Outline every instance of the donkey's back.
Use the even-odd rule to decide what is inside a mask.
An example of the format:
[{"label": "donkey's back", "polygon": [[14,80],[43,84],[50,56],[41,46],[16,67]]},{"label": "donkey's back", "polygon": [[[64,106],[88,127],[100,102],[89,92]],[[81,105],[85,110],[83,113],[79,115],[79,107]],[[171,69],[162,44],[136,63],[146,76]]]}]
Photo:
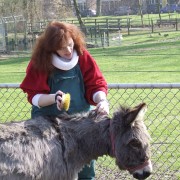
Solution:
[{"label": "donkey's back", "polygon": [[34,179],[53,180],[58,179],[67,180],[74,179],[74,172],[69,172],[67,178],[67,165],[64,160],[64,151],[62,145],[61,138],[55,127],[54,129],[53,123],[42,117],[38,117],[40,118],[20,122],[12,123],[0,124],[0,179],[5,180],[23,180]]}]

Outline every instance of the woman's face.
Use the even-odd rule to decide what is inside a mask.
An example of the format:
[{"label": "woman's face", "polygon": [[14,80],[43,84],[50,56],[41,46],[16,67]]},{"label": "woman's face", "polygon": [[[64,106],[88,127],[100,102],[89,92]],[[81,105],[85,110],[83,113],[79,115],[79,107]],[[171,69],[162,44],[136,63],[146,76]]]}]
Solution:
[{"label": "woman's face", "polygon": [[57,54],[60,56],[69,60],[72,58],[74,46],[74,43],[72,38],[69,38],[67,42],[60,48],[62,49],[57,50]]}]

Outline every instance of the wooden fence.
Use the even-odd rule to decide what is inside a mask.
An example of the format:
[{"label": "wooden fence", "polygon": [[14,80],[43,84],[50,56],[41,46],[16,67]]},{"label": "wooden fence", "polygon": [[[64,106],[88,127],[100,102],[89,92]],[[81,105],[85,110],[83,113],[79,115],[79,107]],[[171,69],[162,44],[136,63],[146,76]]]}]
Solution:
[{"label": "wooden fence", "polygon": [[[118,36],[118,41],[117,45],[121,44],[121,33],[129,35],[133,33],[139,34],[144,33],[148,34],[163,31],[178,31],[180,27],[180,18],[155,19],[146,19],[142,21],[134,20],[131,18],[112,18],[102,19],[93,18],[89,19],[83,19],[84,24],[86,27],[88,32],[86,35],[88,43],[88,47],[98,47],[111,46],[112,44],[116,46],[115,41],[110,44],[110,39],[115,38],[111,36]],[[27,51],[31,50],[37,38],[44,30],[49,21],[44,21],[36,22],[33,24],[20,19],[20,21],[16,21],[14,25],[12,21],[8,22],[1,22],[1,29],[2,35],[1,41],[6,43],[0,43],[0,49],[3,49],[3,52],[23,51]],[[61,19],[60,21],[62,21],[75,24],[75,25],[79,26],[78,20],[65,20]]]}]

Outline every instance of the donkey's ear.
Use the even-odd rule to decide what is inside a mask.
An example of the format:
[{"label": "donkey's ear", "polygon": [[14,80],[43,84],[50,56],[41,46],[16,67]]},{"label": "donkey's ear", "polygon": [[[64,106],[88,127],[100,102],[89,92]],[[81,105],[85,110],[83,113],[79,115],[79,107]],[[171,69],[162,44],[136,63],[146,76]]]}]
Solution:
[{"label": "donkey's ear", "polygon": [[146,113],[147,109],[147,105],[144,103],[143,103],[139,105],[138,108],[138,113],[136,117],[135,121],[140,121],[138,120],[143,121],[145,113]]},{"label": "donkey's ear", "polygon": [[125,119],[126,117],[125,124],[128,125],[133,125],[135,121],[142,121],[147,110],[147,105],[144,103],[142,103],[137,106],[133,108],[128,112],[127,113]]}]

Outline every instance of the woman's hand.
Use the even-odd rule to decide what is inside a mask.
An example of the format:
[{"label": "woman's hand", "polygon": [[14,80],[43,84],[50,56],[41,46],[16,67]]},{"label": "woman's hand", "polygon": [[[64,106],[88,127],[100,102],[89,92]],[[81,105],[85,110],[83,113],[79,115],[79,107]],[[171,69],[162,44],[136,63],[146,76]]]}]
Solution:
[{"label": "woman's hand", "polygon": [[101,99],[97,105],[95,110],[96,110],[98,114],[103,115],[109,115],[109,104],[107,100],[106,99],[102,99],[102,101]]},{"label": "woman's hand", "polygon": [[57,104],[57,109],[60,110],[62,109],[62,97],[64,93],[62,91],[58,90],[55,95],[55,101]]}]

